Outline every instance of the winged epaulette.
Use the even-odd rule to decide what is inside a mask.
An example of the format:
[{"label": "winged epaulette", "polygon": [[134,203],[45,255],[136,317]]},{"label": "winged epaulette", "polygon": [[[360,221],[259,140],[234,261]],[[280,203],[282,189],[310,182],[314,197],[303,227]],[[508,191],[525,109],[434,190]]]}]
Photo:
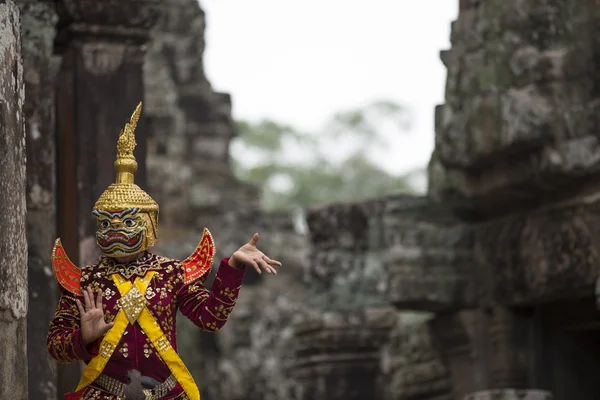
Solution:
[{"label": "winged epaulette", "polygon": [[57,238],[52,253],[52,266],[54,275],[59,284],[66,290],[77,295],[81,295],[80,283],[81,275],[81,270],[75,265],[71,261],[66,254],[61,242],[60,238]]},{"label": "winged epaulette", "polygon": [[197,279],[201,279],[202,283],[205,281],[210,273],[216,252],[216,249],[212,235],[208,229],[204,228],[202,237],[194,252],[187,258],[183,262],[183,266],[185,274],[184,280],[186,284],[190,283]]}]

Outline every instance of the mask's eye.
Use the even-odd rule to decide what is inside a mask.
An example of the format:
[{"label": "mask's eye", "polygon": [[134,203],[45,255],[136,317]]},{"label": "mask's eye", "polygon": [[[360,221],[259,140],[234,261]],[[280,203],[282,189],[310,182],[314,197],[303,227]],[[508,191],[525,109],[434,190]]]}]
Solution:
[{"label": "mask's eye", "polygon": [[108,228],[110,224],[108,220],[102,220],[99,224],[100,227],[104,229]]},{"label": "mask's eye", "polygon": [[132,219],[128,218],[123,221],[124,226],[129,227],[133,227],[135,225],[135,221]]}]

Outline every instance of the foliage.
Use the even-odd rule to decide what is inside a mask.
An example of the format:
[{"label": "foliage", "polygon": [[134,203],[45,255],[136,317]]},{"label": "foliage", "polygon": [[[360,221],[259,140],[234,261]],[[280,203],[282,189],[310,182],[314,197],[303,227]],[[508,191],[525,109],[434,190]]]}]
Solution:
[{"label": "foliage", "polygon": [[[312,133],[302,132],[291,126],[270,120],[265,120],[258,122],[238,121],[238,135],[232,152],[233,164],[237,175],[242,179],[263,186],[265,206],[270,209],[297,207],[303,208],[311,204],[338,201],[353,201],[382,196],[396,192],[413,192],[407,176],[394,176],[385,171],[370,159],[369,154],[372,149],[386,145],[387,141],[380,133],[383,126],[391,126],[398,134],[406,132],[409,126],[409,119],[404,108],[391,101],[378,101],[361,108],[353,109],[335,114],[320,132]],[[336,149],[335,156],[331,154],[331,149]]]}]

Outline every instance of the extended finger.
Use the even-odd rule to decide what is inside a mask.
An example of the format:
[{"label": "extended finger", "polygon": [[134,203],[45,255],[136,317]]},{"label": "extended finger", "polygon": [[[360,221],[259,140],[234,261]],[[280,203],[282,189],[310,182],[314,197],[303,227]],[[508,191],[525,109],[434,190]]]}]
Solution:
[{"label": "extended finger", "polygon": [[79,310],[80,315],[86,314],[85,313],[85,311],[82,304],[81,303],[79,299],[76,299],[76,304]]},{"label": "extended finger", "polygon": [[102,309],[102,300],[103,300],[102,296],[102,292],[99,288],[98,290],[98,293],[96,297],[96,308]]},{"label": "extended finger", "polygon": [[256,270],[259,275],[263,273],[262,272],[260,268],[257,263],[253,260],[249,260],[248,263]]},{"label": "extended finger", "polygon": [[277,273],[274,268],[271,267],[265,260],[261,259],[257,260],[257,261],[262,267],[266,271],[271,274],[275,274]]},{"label": "extended finger", "polygon": [[274,260],[265,255],[264,254],[262,258],[271,265],[283,266],[282,265],[282,263],[276,260]]},{"label": "extended finger", "polygon": [[250,245],[255,246],[260,238],[259,234],[257,233],[255,233],[249,242]]},{"label": "extended finger", "polygon": [[85,311],[89,311],[92,307],[91,308],[90,292],[89,294],[90,289],[88,286],[83,292],[84,301]]},{"label": "extended finger", "polygon": [[90,306],[90,310],[94,309],[96,308],[94,292],[93,288],[90,286],[88,286],[87,289]]},{"label": "extended finger", "polygon": [[95,298],[94,293],[94,289],[90,286],[88,286],[87,289],[90,302],[90,309],[92,309],[96,308]]}]

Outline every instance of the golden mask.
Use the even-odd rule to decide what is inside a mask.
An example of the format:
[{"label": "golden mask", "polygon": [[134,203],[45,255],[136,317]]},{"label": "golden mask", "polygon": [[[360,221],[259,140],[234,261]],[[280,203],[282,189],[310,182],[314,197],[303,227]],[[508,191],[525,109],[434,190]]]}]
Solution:
[{"label": "golden mask", "polygon": [[116,182],[110,185],[99,198],[93,208],[93,215],[97,221],[97,229],[96,236],[99,247],[104,254],[111,257],[125,257],[137,254],[148,249],[154,245],[158,237],[158,204],[144,191],[134,183],[134,175],[138,166],[133,153],[136,144],[134,135],[142,108],[141,102],[132,115],[130,121],[121,132],[117,144],[117,156],[114,165],[116,172]]}]

